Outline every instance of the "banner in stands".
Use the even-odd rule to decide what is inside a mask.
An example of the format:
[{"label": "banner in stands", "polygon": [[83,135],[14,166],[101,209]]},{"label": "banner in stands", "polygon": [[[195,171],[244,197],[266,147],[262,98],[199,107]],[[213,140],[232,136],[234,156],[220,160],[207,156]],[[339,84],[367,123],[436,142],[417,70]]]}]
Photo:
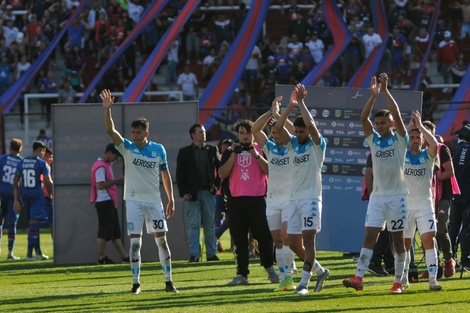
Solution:
[{"label": "banner in stands", "polygon": [[[318,250],[324,250],[350,252],[359,252],[364,238],[364,225],[367,203],[361,200],[361,186],[369,149],[364,137],[359,117],[366,102],[370,95],[370,89],[337,88],[327,87],[306,87],[308,94],[305,101],[321,134],[327,140],[326,156],[322,170],[323,199],[322,224],[322,229],[318,236]],[[409,122],[412,110],[421,110],[422,100],[422,92],[393,90],[392,94],[400,108],[405,124]],[[276,95],[283,95],[282,107],[287,107],[287,103],[294,86],[284,85],[276,85]],[[380,109],[387,108],[384,97],[380,94],[373,109],[373,113]],[[297,111],[290,119],[301,113]]]}]

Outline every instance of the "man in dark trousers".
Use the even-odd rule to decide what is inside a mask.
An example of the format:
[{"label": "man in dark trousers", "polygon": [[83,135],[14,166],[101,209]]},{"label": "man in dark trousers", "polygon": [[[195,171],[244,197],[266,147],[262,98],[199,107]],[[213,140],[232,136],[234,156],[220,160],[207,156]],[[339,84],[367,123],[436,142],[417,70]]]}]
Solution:
[{"label": "man in dark trousers", "polygon": [[184,209],[188,225],[188,231],[189,249],[191,254],[189,262],[197,262],[201,259],[200,242],[200,234],[201,220],[203,225],[207,261],[215,261],[219,260],[216,254],[215,221],[215,194],[219,186],[219,181],[217,178],[217,172],[220,162],[220,158],[217,146],[214,146],[206,144],[206,132],[204,126],[200,124],[193,124],[189,130],[192,141],[190,145],[180,149],[177,158],[176,178],[180,196],[184,201]]}]

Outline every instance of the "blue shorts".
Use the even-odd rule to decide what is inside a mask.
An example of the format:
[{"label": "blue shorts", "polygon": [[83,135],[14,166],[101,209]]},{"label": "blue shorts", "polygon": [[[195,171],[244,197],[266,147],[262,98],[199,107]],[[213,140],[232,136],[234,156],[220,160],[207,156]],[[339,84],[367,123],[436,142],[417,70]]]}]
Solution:
[{"label": "blue shorts", "polygon": [[403,68],[405,60],[403,56],[403,54],[400,50],[400,52],[392,52],[392,59],[391,66],[397,68]]},{"label": "blue shorts", "polygon": [[4,219],[6,215],[7,218],[6,221],[7,224],[12,224],[10,223],[16,224],[18,220],[19,216],[13,209],[14,205],[14,198],[12,197],[5,196],[1,196],[1,205],[2,211],[0,214],[0,219]]},{"label": "blue shorts", "polygon": [[42,221],[47,220],[47,216],[45,199],[44,198],[40,199],[34,199],[22,198],[22,200],[24,207],[24,211],[26,209],[29,214],[29,221],[36,221],[34,220]]}]

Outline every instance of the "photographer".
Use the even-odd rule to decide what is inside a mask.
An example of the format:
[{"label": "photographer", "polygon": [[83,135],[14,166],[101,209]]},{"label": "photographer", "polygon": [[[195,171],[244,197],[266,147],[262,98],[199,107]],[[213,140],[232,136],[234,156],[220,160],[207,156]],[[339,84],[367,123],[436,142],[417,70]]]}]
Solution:
[{"label": "photographer", "polygon": [[251,130],[253,122],[248,120],[242,120],[234,126],[237,133],[239,142],[234,144],[224,152],[219,170],[219,176],[223,181],[224,194],[227,198],[227,210],[230,232],[236,247],[237,269],[237,275],[228,285],[232,286],[248,284],[249,265],[248,240],[249,231],[258,242],[261,264],[266,270],[272,283],[279,283],[279,277],[273,267],[273,241],[266,218],[266,200],[268,164],[261,149],[253,141]]}]

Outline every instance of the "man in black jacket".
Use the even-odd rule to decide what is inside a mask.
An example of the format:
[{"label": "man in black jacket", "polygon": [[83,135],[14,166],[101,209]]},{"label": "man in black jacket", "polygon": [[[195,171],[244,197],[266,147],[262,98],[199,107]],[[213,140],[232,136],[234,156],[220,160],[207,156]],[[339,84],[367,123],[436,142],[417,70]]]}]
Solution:
[{"label": "man in black jacket", "polygon": [[214,146],[206,144],[206,132],[204,126],[200,124],[193,124],[189,130],[192,141],[190,145],[180,149],[177,158],[176,178],[180,196],[184,199],[184,210],[186,215],[188,227],[188,241],[189,249],[191,254],[189,262],[197,262],[201,259],[200,244],[200,229],[202,221],[204,231],[204,236],[207,261],[216,261],[220,259],[216,256],[215,219],[215,193],[217,190],[220,182],[217,177],[217,172],[220,162],[220,157],[217,146]]}]

